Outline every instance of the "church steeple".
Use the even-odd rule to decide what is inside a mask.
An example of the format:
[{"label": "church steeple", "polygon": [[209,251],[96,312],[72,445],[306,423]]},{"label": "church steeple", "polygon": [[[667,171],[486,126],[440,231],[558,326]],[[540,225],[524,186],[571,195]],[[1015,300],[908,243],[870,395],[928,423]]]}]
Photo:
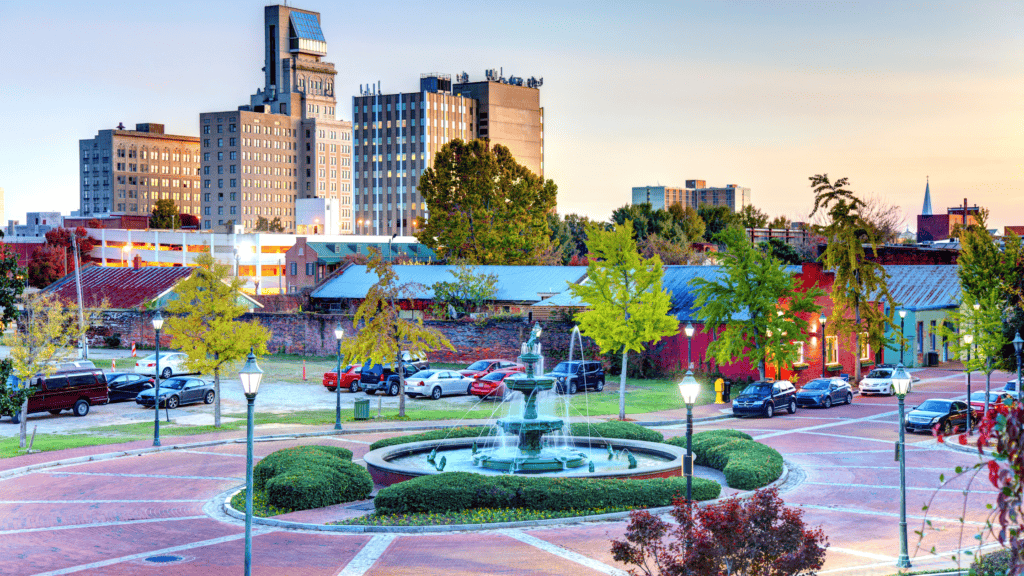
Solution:
[{"label": "church steeple", "polygon": [[922,210],[921,215],[928,216],[933,215],[932,204],[930,194],[930,186],[928,181],[928,177],[926,175],[926,189],[925,193],[923,206]]}]

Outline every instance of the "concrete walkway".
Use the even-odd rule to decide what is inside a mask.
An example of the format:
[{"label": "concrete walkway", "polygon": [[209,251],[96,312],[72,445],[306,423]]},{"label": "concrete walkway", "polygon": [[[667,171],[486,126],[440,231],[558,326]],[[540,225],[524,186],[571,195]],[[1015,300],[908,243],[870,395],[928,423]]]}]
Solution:
[{"label": "concrete walkway", "polygon": [[[245,442],[187,448],[50,467],[11,477],[14,468],[148,447],[149,441],[30,455],[0,461],[0,573],[7,575],[52,574],[242,574],[243,525],[217,513],[216,497],[244,483]],[[822,526],[831,544],[823,574],[892,575],[898,551],[898,464],[893,461],[893,440],[897,437],[896,400],[890,397],[857,398],[853,405],[823,410],[804,410],[770,419],[719,420],[699,422],[696,429],[740,428],[781,451],[796,467],[797,483],[782,495],[789,505],[800,507],[809,526]],[[611,559],[610,541],[623,535],[626,523],[618,522],[567,523],[553,527],[428,535],[351,535],[255,528],[254,543],[254,574],[354,575],[623,574],[625,568]],[[955,466],[971,466],[978,457],[938,446],[929,435],[908,435],[907,484],[910,548],[915,570],[950,566],[951,551],[970,546],[985,519],[985,503],[994,501],[994,491],[979,477],[968,495],[964,534],[959,533],[965,479],[940,488],[939,473],[950,477]],[[327,444],[348,447],[358,460],[374,440],[396,434],[392,429],[424,426],[420,423],[388,425],[389,432],[370,422],[345,427],[354,433],[256,443],[255,452],[258,458],[285,447],[307,444]],[[907,400],[911,407],[928,398],[963,397],[963,379],[948,373],[924,373]],[[165,439],[165,445],[245,438],[242,432]],[[329,432],[329,427],[260,426],[257,435],[307,431]],[[925,503],[934,528],[925,528],[921,542],[913,531],[922,529]],[[686,433],[683,424],[659,428],[669,437]],[[653,421],[673,420],[676,410],[647,416]],[[934,546],[939,556],[927,553]]]}]

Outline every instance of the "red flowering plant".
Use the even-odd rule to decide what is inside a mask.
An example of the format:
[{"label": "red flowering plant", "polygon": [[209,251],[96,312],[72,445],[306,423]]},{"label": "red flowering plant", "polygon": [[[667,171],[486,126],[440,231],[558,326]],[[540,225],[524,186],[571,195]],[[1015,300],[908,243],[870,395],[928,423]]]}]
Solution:
[{"label": "red flowering plant", "polygon": [[634,576],[678,576],[698,574],[704,576],[812,576],[823,566],[827,545],[827,538],[820,528],[806,529],[800,510],[785,507],[775,487],[756,491],[748,501],[732,498],[720,503],[701,507],[681,498],[675,500],[669,515],[675,520],[674,524],[644,511],[632,511],[624,540],[612,541],[612,552],[614,560],[632,566],[628,572]]},{"label": "red flowering plant", "polygon": [[[980,546],[986,535],[993,537],[1008,552],[1009,560],[1006,576],[1024,575],[1024,543],[1020,538],[1024,530],[1024,512],[1022,494],[1024,487],[1024,405],[1007,399],[1003,402],[992,405],[987,413],[979,419],[975,443],[979,456],[979,462],[969,467],[956,466],[954,477],[946,479],[945,475],[940,475],[941,488],[961,478],[969,478],[967,486],[962,489],[964,494],[964,514],[966,515],[966,499],[974,482],[987,473],[988,482],[997,490],[995,502],[986,506],[990,511],[978,535],[974,536]],[[965,433],[956,434],[957,443],[967,445],[973,440]],[[926,528],[932,528],[932,522],[926,518],[921,530],[916,532],[920,540],[924,538]],[[933,432],[938,442],[943,443],[947,440],[937,428]],[[966,523],[963,515],[960,519],[961,543]],[[922,508],[927,513],[932,500]],[[965,555],[972,556],[974,552],[966,551]],[[959,564],[959,555],[952,558]]]}]

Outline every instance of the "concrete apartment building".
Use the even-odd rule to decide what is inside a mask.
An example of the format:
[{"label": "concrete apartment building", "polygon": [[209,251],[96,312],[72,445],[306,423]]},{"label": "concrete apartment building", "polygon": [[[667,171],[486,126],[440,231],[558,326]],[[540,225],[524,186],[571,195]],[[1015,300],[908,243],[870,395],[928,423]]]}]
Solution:
[{"label": "concrete apartment building", "polygon": [[252,231],[260,218],[280,218],[286,233],[352,233],[351,122],[336,120],[335,65],[322,60],[327,51],[318,13],[279,5],[265,7],[265,86],[250,97],[250,103],[231,111],[200,114],[201,190],[201,228],[226,230],[229,223]]},{"label": "concrete apartment building", "polygon": [[81,185],[79,215],[86,216],[118,213],[151,215],[153,205],[160,199],[172,199],[181,213],[198,215],[200,211],[199,182],[199,138],[194,137],[166,134],[162,124],[141,123],[133,130],[126,130],[122,124],[115,129],[98,131],[96,137],[79,140]]},{"label": "concrete apartment building", "polygon": [[527,81],[517,77],[504,78],[497,71],[488,70],[485,81],[470,82],[466,73],[459,74],[454,84],[450,75],[433,73],[421,75],[419,92],[383,94],[378,84],[363,87],[359,96],[353,98],[354,145],[355,149],[354,208],[357,233],[389,235],[395,233],[402,235],[414,234],[416,218],[429,219],[427,208],[417,189],[420,175],[443,145],[454,139],[488,138],[491,143],[507,146],[517,161],[543,177],[543,112],[539,100],[539,88],[542,82],[532,78]]},{"label": "concrete apartment building", "polygon": [[701,205],[724,206],[735,212],[750,204],[750,189],[733,184],[722,187],[708,187],[705,180],[687,180],[684,188],[664,186],[640,186],[632,188],[632,204],[649,203],[655,209],[665,209],[674,204],[678,204],[696,209]]}]

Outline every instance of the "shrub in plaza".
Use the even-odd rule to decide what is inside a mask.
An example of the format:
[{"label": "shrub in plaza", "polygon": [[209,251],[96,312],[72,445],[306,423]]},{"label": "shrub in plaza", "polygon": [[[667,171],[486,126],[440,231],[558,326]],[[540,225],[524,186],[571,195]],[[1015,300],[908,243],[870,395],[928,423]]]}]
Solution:
[{"label": "shrub in plaza", "polygon": [[661,433],[632,422],[612,421],[589,424],[581,422],[570,424],[570,432],[572,436],[588,436],[612,439],[622,439],[643,441],[660,443],[664,441],[664,437]]},{"label": "shrub in plaza", "polygon": [[[750,490],[763,487],[780,478],[783,468],[783,458],[779,452],[763,444],[754,441],[750,435],[736,430],[718,430],[695,433],[692,438],[692,447],[696,465],[708,466],[724,472],[729,487],[745,490]],[[667,443],[682,447],[686,445],[685,435],[669,439]]]},{"label": "shrub in plaza", "polygon": [[[507,475],[489,476],[466,472],[452,472],[420,477],[383,488],[374,499],[377,514],[447,513],[482,508],[521,508],[537,510],[575,510],[644,508],[670,505],[674,499],[685,492],[685,478],[678,477],[637,480],[532,477]],[[696,500],[716,499],[722,488],[713,481],[696,478],[693,484],[693,495]]]},{"label": "shrub in plaza", "polygon": [[441,440],[451,438],[468,438],[482,436],[488,436],[494,434],[493,428],[485,426],[472,426],[468,427],[460,427],[435,430],[414,434],[383,439],[375,442],[370,445],[370,450],[375,450],[380,448],[414,442],[434,440]]},{"label": "shrub in plaza", "polygon": [[612,541],[612,555],[615,560],[634,567],[629,573],[647,576],[672,576],[686,574],[783,575],[794,576],[815,574],[823,565],[828,544],[822,529],[806,529],[800,510],[785,507],[775,488],[759,490],[747,501],[731,498],[721,503],[700,507],[681,499],[675,500],[671,515],[677,524],[670,523],[645,511],[632,511],[624,539]]},{"label": "shrub in plaza", "polygon": [[345,502],[366,499],[372,490],[373,483],[369,473],[360,465],[351,462],[352,452],[344,448],[329,446],[302,446],[278,451],[261,460],[254,468],[254,491],[266,491],[268,505],[275,507],[300,510],[323,507]]}]

